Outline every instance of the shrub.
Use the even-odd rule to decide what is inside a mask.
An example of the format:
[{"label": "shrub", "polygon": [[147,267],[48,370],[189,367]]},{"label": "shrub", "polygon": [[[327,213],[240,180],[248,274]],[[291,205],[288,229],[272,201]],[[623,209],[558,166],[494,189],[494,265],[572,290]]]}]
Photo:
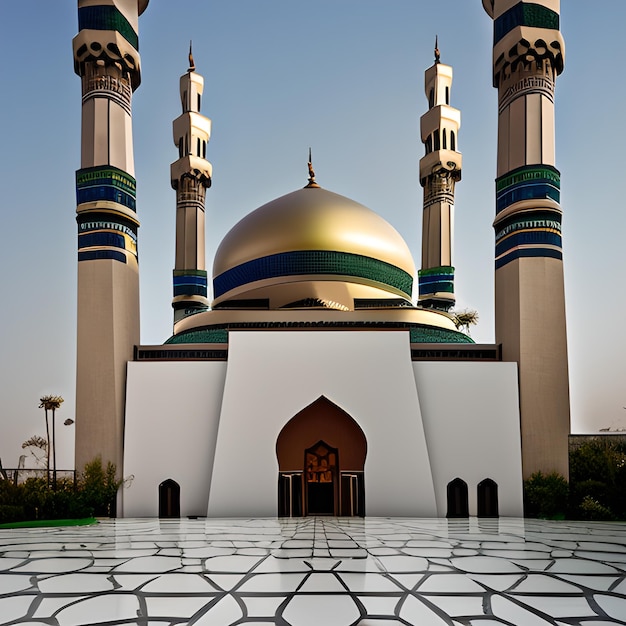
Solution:
[{"label": "shrub", "polygon": [[83,472],[78,481],[78,489],[82,504],[86,509],[91,511],[91,515],[102,516],[113,516],[115,511],[115,501],[117,492],[123,481],[116,478],[116,466],[108,461],[106,468],[103,467],[101,457],[97,458],[86,464]]},{"label": "shrub", "polygon": [[579,514],[581,519],[591,521],[611,521],[615,519],[615,517],[610,509],[601,504],[591,496],[587,495],[583,499],[579,507]]},{"label": "shrub", "polygon": [[537,472],[524,482],[524,501],[525,515],[528,517],[551,518],[564,516],[567,510],[569,495],[569,486],[567,481],[563,476],[556,472],[545,474]]},{"label": "shrub", "polygon": [[590,519],[589,514],[600,515],[605,514],[594,508],[596,504],[612,516],[602,519],[626,519],[626,443],[606,437],[597,437],[584,443],[570,453],[571,508],[573,512],[585,519]]},{"label": "shrub", "polygon": [[23,506],[16,505],[12,505],[0,504],[0,523],[6,523],[19,521],[23,521],[27,519],[27,515],[25,510]]}]

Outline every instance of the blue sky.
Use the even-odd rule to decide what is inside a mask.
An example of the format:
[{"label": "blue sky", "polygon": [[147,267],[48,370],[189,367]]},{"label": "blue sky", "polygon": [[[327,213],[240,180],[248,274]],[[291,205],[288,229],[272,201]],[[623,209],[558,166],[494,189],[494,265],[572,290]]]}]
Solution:
[{"label": "blue sky", "polygon": [[[143,82],[133,101],[140,234],[142,344],[161,344],[171,333],[171,271],[173,267],[175,198],[169,183],[169,166],[178,154],[172,142],[171,121],[179,115],[178,78],[186,69],[189,40],[193,38],[196,66],[206,79],[203,112],[214,121],[208,156],[214,167],[214,183],[207,196],[207,258],[211,259],[222,236],[243,216],[264,202],[305,185],[307,150],[312,146],[317,177],[322,186],[367,205],[390,221],[404,237],[420,263],[422,190],[419,185],[419,118],[428,106],[423,91],[423,72],[432,62],[435,33],[439,35],[442,60],[455,68],[451,103],[463,112],[459,146],[464,156],[463,178],[456,195],[455,259],[458,308],[477,308],[481,322],[471,332],[477,342],[493,342],[493,233],[497,100],[491,81],[491,24],[479,0],[317,0],[153,0],[139,23]],[[75,418],[76,241],[74,172],[80,165],[80,82],[73,72],[71,40],[77,31],[76,2],[32,0],[7,4],[0,27],[2,151],[2,288],[0,456],[5,467],[16,465],[22,440],[45,429],[37,398],[46,393],[62,394],[66,400],[58,416]],[[557,83],[557,166],[561,171],[567,311],[573,431],[626,427],[626,333],[621,317],[626,309],[626,214],[621,190],[624,162],[626,87],[621,70],[626,58],[626,3],[622,0],[563,0],[561,20],[566,43],[566,70]],[[60,465],[72,463],[72,427],[59,431]]]}]

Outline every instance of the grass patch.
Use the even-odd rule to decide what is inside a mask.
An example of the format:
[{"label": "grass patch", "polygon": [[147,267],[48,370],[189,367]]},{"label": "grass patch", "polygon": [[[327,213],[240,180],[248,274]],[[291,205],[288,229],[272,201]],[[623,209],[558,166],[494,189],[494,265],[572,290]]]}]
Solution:
[{"label": "grass patch", "polygon": [[90,518],[72,519],[46,520],[34,520],[0,524],[0,529],[34,528],[49,527],[83,526],[98,523],[95,517],[88,517]]}]

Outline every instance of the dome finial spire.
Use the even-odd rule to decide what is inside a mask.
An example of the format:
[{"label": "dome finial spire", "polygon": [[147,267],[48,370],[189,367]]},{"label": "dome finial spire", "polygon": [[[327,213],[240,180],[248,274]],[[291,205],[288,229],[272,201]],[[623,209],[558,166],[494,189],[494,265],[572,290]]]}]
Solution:
[{"label": "dome finial spire", "polygon": [[188,72],[194,72],[195,70],[196,69],[192,51],[192,40],[190,40],[189,55],[189,67]]},{"label": "dome finial spire", "polygon": [[440,55],[440,51],[438,45],[438,35],[436,35],[435,46],[434,50],[435,60],[435,64],[439,64],[441,61]]},{"label": "dome finial spire", "polygon": [[320,188],[315,179],[315,174],[312,163],[312,152],[310,146],[309,148],[308,163],[309,181],[305,188]]}]

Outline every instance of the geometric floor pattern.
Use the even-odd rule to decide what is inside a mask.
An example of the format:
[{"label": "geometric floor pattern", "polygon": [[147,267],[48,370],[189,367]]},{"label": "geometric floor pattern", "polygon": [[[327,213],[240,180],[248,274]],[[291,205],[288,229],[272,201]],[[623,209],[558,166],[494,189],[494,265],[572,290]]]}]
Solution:
[{"label": "geometric floor pattern", "polygon": [[223,626],[276,624],[280,626],[580,626],[626,625],[626,524],[557,522],[503,518],[498,520],[459,520],[392,518],[306,518],[291,519],[179,520],[128,519],[104,521],[95,526],[46,529],[0,530],[0,625],[52,626],[117,625],[158,626],[174,625]]}]

